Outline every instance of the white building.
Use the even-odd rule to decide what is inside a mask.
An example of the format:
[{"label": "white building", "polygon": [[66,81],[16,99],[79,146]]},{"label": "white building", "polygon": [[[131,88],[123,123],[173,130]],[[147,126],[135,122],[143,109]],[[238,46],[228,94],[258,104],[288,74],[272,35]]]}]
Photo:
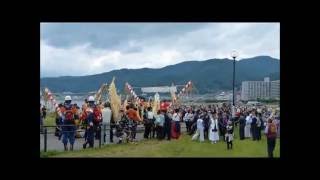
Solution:
[{"label": "white building", "polygon": [[[271,81],[270,83],[270,79],[271,78],[268,77],[264,78],[264,81],[246,81],[242,82],[241,99],[246,101],[250,100],[265,99],[276,98],[276,97],[280,98],[279,88],[280,84],[280,80],[276,81]],[[272,89],[271,87],[272,85]]]},{"label": "white building", "polygon": [[280,80],[276,80],[278,81],[271,81],[271,90],[270,95],[272,99],[280,99]]}]

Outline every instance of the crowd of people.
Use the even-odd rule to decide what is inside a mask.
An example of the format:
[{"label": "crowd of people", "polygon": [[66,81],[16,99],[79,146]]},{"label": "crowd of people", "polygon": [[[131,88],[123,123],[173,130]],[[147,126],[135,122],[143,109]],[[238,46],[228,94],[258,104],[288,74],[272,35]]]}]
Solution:
[{"label": "crowd of people", "polygon": [[67,143],[71,144],[69,150],[73,150],[73,146],[76,136],[82,136],[77,133],[77,129],[84,128],[85,130],[83,148],[90,147],[94,147],[94,139],[103,138],[103,143],[106,143],[106,133],[102,133],[101,129],[103,123],[110,123],[110,142],[114,142],[114,136],[118,137],[118,143],[122,143],[124,140],[134,142],[136,141],[137,126],[142,123],[145,127],[143,137],[146,139],[155,139],[164,140],[179,139],[181,132],[181,123],[185,123],[187,134],[190,135],[191,140],[199,140],[201,143],[208,139],[213,145],[219,141],[224,141],[227,145],[227,149],[232,149],[235,136],[234,128],[239,126],[239,141],[250,138],[254,141],[260,141],[263,131],[267,136],[268,153],[269,157],[273,157],[273,151],[275,147],[276,138],[280,136],[280,110],[275,111],[265,106],[254,107],[242,105],[236,106],[234,117],[232,114],[232,107],[230,104],[214,105],[187,106],[183,105],[179,106],[172,106],[168,108],[161,108],[154,113],[152,107],[145,107],[141,105],[130,104],[120,110],[120,119],[113,119],[110,103],[96,104],[92,96],[86,99],[81,109],[75,104],[71,104],[71,96],[66,96],[64,104],[59,104],[56,113],[56,135],[62,140],[65,150],[68,150]]},{"label": "crowd of people", "polygon": [[[224,103],[220,106],[216,105],[202,106],[197,107],[193,106],[187,107],[181,107],[180,111],[187,128],[187,131],[191,136],[193,133],[192,140],[200,139],[198,140],[202,142],[206,139],[210,140],[214,144],[221,139],[227,143],[227,149],[232,149],[232,142],[235,136],[234,127],[239,125],[239,139],[242,140],[250,138],[254,141],[260,141],[263,131],[267,137],[269,158],[273,156],[273,151],[275,147],[275,138],[280,137],[280,113],[279,109],[274,110],[265,106],[261,106],[257,107],[242,105],[235,107],[235,113],[232,117],[232,105]],[[269,128],[270,126],[275,128]]]}]

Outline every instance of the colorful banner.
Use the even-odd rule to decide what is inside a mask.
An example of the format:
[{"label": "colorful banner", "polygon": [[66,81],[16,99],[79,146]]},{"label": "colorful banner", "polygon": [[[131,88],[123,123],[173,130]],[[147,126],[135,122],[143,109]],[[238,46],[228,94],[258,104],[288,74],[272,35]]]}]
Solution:
[{"label": "colorful banner", "polygon": [[132,87],[127,81],[125,86],[127,86],[125,88],[127,92],[133,96],[136,101],[140,104],[141,103],[141,99],[137,96]]},{"label": "colorful banner", "polygon": [[48,100],[50,100],[53,105],[53,106],[59,115],[61,116],[61,111],[59,107],[58,106],[57,102],[54,97],[50,90],[47,88],[45,88],[44,98]]},{"label": "colorful banner", "polygon": [[192,86],[192,82],[190,80],[182,89],[178,94],[179,97],[183,95],[187,92],[191,90]]}]

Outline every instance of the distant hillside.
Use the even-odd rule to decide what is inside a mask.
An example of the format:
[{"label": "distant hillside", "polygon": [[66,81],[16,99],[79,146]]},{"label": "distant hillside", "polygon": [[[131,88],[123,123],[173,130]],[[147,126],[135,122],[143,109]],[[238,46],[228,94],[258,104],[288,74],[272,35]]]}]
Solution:
[{"label": "distant hillside", "polygon": [[[95,91],[100,87],[102,83],[110,83],[114,75],[116,78],[116,85],[119,90],[123,91],[125,82],[129,82],[133,86],[156,86],[176,84],[184,84],[189,80],[193,81],[199,93],[206,93],[218,90],[228,90],[232,89],[232,83],[233,61],[228,59],[211,59],[203,61],[188,61],[173,65],[168,66],[158,69],[143,68],[141,69],[125,69],[115,70],[100,74],[85,76],[69,76],[49,78],[40,78],[41,87],[47,87],[54,92],[62,92],[69,91],[77,93],[78,92],[84,92]],[[242,81],[249,80],[263,80],[263,78],[269,76],[271,80],[276,80],[280,79],[280,60],[266,56],[258,56],[253,58],[243,59],[236,62],[236,87],[240,87]]]}]

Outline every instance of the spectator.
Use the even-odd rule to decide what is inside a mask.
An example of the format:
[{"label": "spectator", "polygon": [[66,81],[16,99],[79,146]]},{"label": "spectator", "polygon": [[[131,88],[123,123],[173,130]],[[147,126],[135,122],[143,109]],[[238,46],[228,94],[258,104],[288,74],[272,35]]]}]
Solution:
[{"label": "spectator", "polygon": [[208,139],[209,130],[210,118],[208,112],[205,110],[203,121],[204,125],[204,138],[207,139]]},{"label": "spectator", "polygon": [[249,114],[249,116],[248,114],[246,118],[245,133],[245,138],[250,138],[251,136],[251,132],[250,128],[251,130],[252,115],[253,114]]},{"label": "spectator", "polygon": [[253,141],[257,140],[257,119],[255,114],[253,111],[252,115],[251,128],[251,132],[253,140]]},{"label": "spectator", "polygon": [[226,128],[226,137],[225,135],[227,144],[227,149],[232,149],[233,147],[233,143],[232,145],[233,139],[233,129],[232,122],[230,121],[228,121],[228,124]]},{"label": "spectator", "polygon": [[147,139],[148,139],[151,131],[152,124],[155,118],[154,113],[153,115],[152,109],[153,108],[149,107],[147,109],[147,115],[146,113],[147,118],[145,119],[144,120],[145,131],[144,132],[144,138]]},{"label": "spectator", "polygon": [[261,140],[261,129],[263,122],[262,121],[261,114],[260,112],[256,118],[257,118],[257,123],[256,127],[257,125],[256,134],[257,132],[256,137],[258,141]]},{"label": "spectator", "polygon": [[179,109],[175,109],[174,112],[174,114],[172,116],[172,125],[171,129],[172,129],[171,133],[171,137],[175,139],[178,139],[180,135],[180,117],[178,111],[179,113]]},{"label": "spectator", "polygon": [[195,134],[193,135],[192,140],[194,140],[198,139],[199,136],[200,138],[199,137],[200,142],[204,142],[204,133],[203,118],[205,116],[201,115],[200,115],[199,119],[197,121],[197,130]]},{"label": "spectator", "polygon": [[188,117],[190,113],[190,109],[189,111],[187,111],[183,117],[183,121],[185,122],[187,134],[190,130],[189,123],[189,117]]},{"label": "spectator", "polygon": [[273,152],[276,144],[277,130],[276,124],[275,124],[271,118],[268,121],[268,123],[265,129],[265,133],[267,137],[268,156],[269,158],[273,158]]},{"label": "spectator", "polygon": [[210,117],[210,121],[211,121],[210,125],[209,134],[209,140],[213,141],[211,142],[213,143],[217,143],[215,142],[219,141],[218,123],[218,118],[217,114],[213,113],[213,116]]},{"label": "spectator", "polygon": [[156,118],[155,123],[157,135],[157,139],[161,140],[163,139],[164,129],[164,127],[163,129],[165,119],[164,114],[162,111],[161,113],[159,109],[156,116]]},{"label": "spectator", "polygon": [[47,110],[45,106],[43,106],[42,109],[42,116],[44,120],[46,118]]},{"label": "spectator", "polygon": [[246,139],[245,138],[245,129],[246,121],[244,115],[241,113],[239,120],[239,132],[240,140]]},{"label": "spectator", "polygon": [[162,110],[162,111],[164,115],[165,122],[164,123],[164,136],[163,136],[164,138],[167,137],[167,140],[171,140],[171,123],[172,119],[167,115],[169,114],[167,114],[165,109]]},{"label": "spectator", "polygon": [[[109,102],[105,102],[107,103],[104,103],[104,108],[102,110],[102,120],[104,127],[106,124],[110,124],[111,122],[112,115],[111,106]],[[106,144],[106,133],[107,132],[103,131],[104,132],[102,136],[103,138],[103,143]],[[112,140],[113,142],[113,137]],[[111,136],[111,133],[110,134]],[[113,133],[112,134],[113,136]]]}]

